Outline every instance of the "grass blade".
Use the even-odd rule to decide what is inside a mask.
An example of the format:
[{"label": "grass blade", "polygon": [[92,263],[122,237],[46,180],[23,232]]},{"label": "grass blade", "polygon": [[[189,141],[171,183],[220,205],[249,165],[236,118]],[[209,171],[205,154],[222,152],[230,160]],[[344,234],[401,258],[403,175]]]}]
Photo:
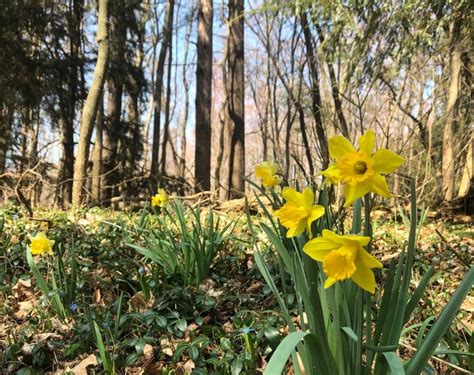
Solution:
[{"label": "grass blade", "polygon": [[304,337],[310,333],[306,332],[298,331],[289,333],[278,346],[271,358],[266,368],[265,367],[264,375],[277,375],[282,373],[289,358],[291,354]]},{"label": "grass blade", "polygon": [[467,294],[469,293],[474,283],[474,267],[472,267],[469,272],[468,272],[448,303],[443,310],[438,319],[429,332],[412,359],[408,363],[406,367],[406,373],[415,375],[420,373],[427,362],[436,349],[438,344],[448,329],[458,310]]}]

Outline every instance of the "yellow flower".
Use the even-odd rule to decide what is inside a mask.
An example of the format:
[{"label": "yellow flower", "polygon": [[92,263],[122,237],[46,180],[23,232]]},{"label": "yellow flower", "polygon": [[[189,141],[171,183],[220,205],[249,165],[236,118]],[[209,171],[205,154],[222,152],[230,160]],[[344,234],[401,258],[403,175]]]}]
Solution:
[{"label": "yellow flower", "polygon": [[314,199],[314,195],[311,188],[307,188],[301,193],[289,187],[285,187],[282,192],[282,195],[286,202],[279,210],[275,211],[275,215],[283,226],[288,229],[287,234],[287,239],[303,233],[305,229],[307,229],[310,237],[312,237],[311,228],[311,223],[325,214],[325,207],[318,205],[313,205]]},{"label": "yellow flower", "polygon": [[269,161],[263,161],[262,163],[257,165],[255,169],[255,174],[257,178],[261,180],[263,187],[273,187],[279,185],[283,179],[277,175],[279,169],[277,164]]},{"label": "yellow flower", "polygon": [[324,287],[328,288],[338,281],[350,278],[363,289],[371,293],[375,293],[375,277],[372,268],[382,268],[382,264],[374,257],[367,252],[363,247],[367,245],[370,241],[370,237],[351,235],[339,235],[329,230],[323,230],[322,236],[308,241],[304,247],[304,250],[309,256],[317,261],[322,262],[324,271],[327,277]]},{"label": "yellow flower", "polygon": [[44,232],[40,232],[36,234],[36,236],[30,239],[30,249],[32,254],[35,255],[43,255],[46,253],[52,255],[53,255],[52,247],[53,247],[55,241],[49,240],[45,233]]},{"label": "yellow flower", "polygon": [[152,206],[157,207],[166,207],[168,203],[169,199],[169,197],[165,190],[160,188],[159,190],[158,188],[158,193],[152,196],[151,201]]},{"label": "yellow flower", "polygon": [[325,176],[327,182],[334,183],[344,183],[345,207],[349,206],[352,202],[370,192],[378,194],[385,197],[391,197],[384,174],[392,173],[401,165],[404,163],[404,158],[391,151],[383,148],[378,150],[374,153],[375,137],[373,130],[368,130],[364,135],[359,138],[359,150],[355,149],[348,139],[342,136],[334,136],[329,141],[329,148],[330,156],[335,159],[335,163],[331,165],[324,171],[320,173]]}]

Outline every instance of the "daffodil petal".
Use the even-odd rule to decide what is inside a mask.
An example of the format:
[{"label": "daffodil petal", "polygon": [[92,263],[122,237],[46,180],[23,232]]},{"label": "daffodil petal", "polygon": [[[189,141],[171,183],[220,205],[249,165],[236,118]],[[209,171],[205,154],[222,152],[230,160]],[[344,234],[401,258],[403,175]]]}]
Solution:
[{"label": "daffodil petal", "polygon": [[255,176],[260,179],[262,179],[267,176],[266,170],[263,166],[259,165],[257,165],[255,169]]},{"label": "daffodil petal", "polygon": [[325,170],[319,173],[322,175],[326,177],[329,182],[334,184],[339,182],[341,178],[340,174],[340,170],[337,164],[332,164]]},{"label": "daffodil petal", "polygon": [[373,256],[363,249],[361,249],[358,253],[355,262],[357,268],[382,268],[383,266],[381,262],[379,261]]},{"label": "daffodil petal", "polygon": [[329,152],[331,157],[335,159],[337,159],[343,156],[348,153],[356,151],[355,150],[355,149],[349,140],[343,136],[335,136],[330,138],[329,143]]},{"label": "daffodil petal", "polygon": [[341,236],[343,239],[349,242],[353,242],[352,243],[356,242],[355,246],[367,246],[370,241],[370,237],[366,236],[362,236],[350,234],[351,235],[345,235]]},{"label": "daffodil petal", "polygon": [[303,220],[299,222],[297,226],[294,226],[290,228],[287,232],[287,238],[291,238],[295,236],[297,236],[301,234],[305,231],[306,227],[306,224],[304,220]]},{"label": "daffodil petal", "polygon": [[367,130],[364,135],[362,135],[359,139],[359,150],[365,152],[369,157],[372,153],[375,145],[375,135],[373,131],[371,130]]},{"label": "daffodil petal", "polygon": [[346,201],[344,206],[347,207],[350,205],[357,199],[364,196],[365,194],[369,192],[369,187],[368,189],[367,183],[358,183],[355,185],[346,184],[344,187],[344,193],[345,199]]},{"label": "daffodil petal", "polygon": [[312,207],[311,213],[308,219],[307,219],[309,224],[321,217],[325,214],[325,209],[324,207],[319,205],[316,205]]},{"label": "daffodil petal", "polygon": [[369,184],[370,186],[370,191],[371,191],[379,195],[386,197],[391,197],[385,177],[379,174],[374,174],[370,180]]},{"label": "daffodil petal", "polygon": [[322,262],[324,259],[330,252],[339,248],[340,244],[335,243],[326,239],[322,237],[318,237],[307,242],[303,249],[307,255],[316,260]]},{"label": "daffodil petal", "polygon": [[307,220],[307,225],[308,233],[310,234],[310,238],[312,237],[311,226],[314,221],[323,216],[325,212],[325,208],[323,206],[315,205],[316,206],[312,206],[311,213]]},{"label": "daffodil petal", "polygon": [[325,282],[324,284],[324,288],[326,289],[330,287],[334,284],[335,284],[337,280],[335,278],[329,277],[328,277]]},{"label": "daffodil petal", "polygon": [[314,201],[314,195],[313,190],[309,187],[308,187],[302,192],[303,204],[306,206],[312,206]]},{"label": "daffodil petal", "polygon": [[340,245],[339,246],[339,247],[344,244],[344,236],[341,236],[332,231],[325,229],[323,229],[322,233],[322,237],[327,240]]},{"label": "daffodil petal", "polygon": [[295,205],[300,206],[302,197],[301,196],[302,194],[296,191],[296,190],[289,187],[285,187],[282,191],[282,195],[284,199],[288,202],[294,203]]},{"label": "daffodil petal", "polygon": [[37,233],[35,237],[34,238],[34,239],[38,239],[43,240],[43,239],[48,240],[48,239],[45,233],[44,232],[41,232]]},{"label": "daffodil petal", "polygon": [[352,274],[351,278],[358,286],[367,291],[373,294],[375,291],[375,276],[373,272],[370,268],[362,267],[357,267],[356,271]]},{"label": "daffodil petal", "polygon": [[394,172],[397,168],[403,164],[405,160],[404,158],[389,150],[382,148],[375,152],[373,156],[374,162],[374,169],[376,173],[383,173],[385,174]]}]

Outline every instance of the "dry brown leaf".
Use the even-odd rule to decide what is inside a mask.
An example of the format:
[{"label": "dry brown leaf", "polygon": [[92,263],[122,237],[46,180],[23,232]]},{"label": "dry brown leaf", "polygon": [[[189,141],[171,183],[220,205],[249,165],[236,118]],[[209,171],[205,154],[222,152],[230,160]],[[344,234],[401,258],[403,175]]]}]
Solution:
[{"label": "dry brown leaf", "polygon": [[161,352],[170,357],[173,355],[173,345],[169,339],[164,338],[160,340],[160,342]]},{"label": "dry brown leaf", "polygon": [[55,333],[49,332],[51,333],[42,333],[36,334],[33,336],[33,340],[37,343],[42,341],[46,341],[49,339],[61,339],[62,337],[62,336],[56,333]]},{"label": "dry brown leaf", "polygon": [[146,360],[150,360],[153,357],[154,353],[154,348],[149,344],[145,344],[144,347],[143,351],[144,357]]},{"label": "dry brown leaf", "polygon": [[246,293],[251,294],[259,292],[263,286],[264,285],[260,282],[254,282],[246,289]]},{"label": "dry brown leaf", "polygon": [[162,375],[163,365],[164,364],[159,362],[157,363],[152,363],[148,364],[145,368],[145,374],[148,375]]},{"label": "dry brown leaf", "polygon": [[34,297],[33,290],[31,283],[31,279],[24,280],[20,279],[19,279],[17,283],[12,287],[12,295],[15,299],[19,301],[23,301],[28,300]]},{"label": "dry brown leaf", "polygon": [[142,375],[145,373],[143,369],[138,367],[128,367],[124,369],[125,375]]},{"label": "dry brown leaf", "polygon": [[87,375],[87,368],[90,366],[94,366],[98,365],[96,356],[93,354],[91,354],[85,358],[78,364],[73,368],[69,370],[65,370],[72,372],[76,375]]},{"label": "dry brown leaf", "polygon": [[101,292],[99,288],[96,288],[93,295],[93,299],[95,304],[100,304],[100,303],[102,299]]},{"label": "dry brown leaf", "polygon": [[152,296],[147,302],[145,299],[144,293],[141,291],[136,294],[132,296],[129,302],[129,306],[134,310],[138,310],[140,313],[144,313],[152,307],[154,302],[154,298]]},{"label": "dry brown leaf", "polygon": [[186,374],[190,374],[192,373],[195,366],[194,362],[190,359],[188,359],[183,366],[184,371],[185,369]]}]

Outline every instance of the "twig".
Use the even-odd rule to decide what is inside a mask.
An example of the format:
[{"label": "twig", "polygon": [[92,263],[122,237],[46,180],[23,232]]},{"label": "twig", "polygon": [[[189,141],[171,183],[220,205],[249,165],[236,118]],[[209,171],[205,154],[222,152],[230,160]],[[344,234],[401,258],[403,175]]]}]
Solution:
[{"label": "twig", "polygon": [[[441,359],[433,355],[431,358],[432,359],[439,362],[444,364],[457,370],[463,373],[470,374],[471,374],[471,372],[460,367],[447,361]],[[400,345],[406,348],[415,352],[417,351],[417,348],[415,348],[409,345],[404,343],[400,343]]]},{"label": "twig", "polygon": [[465,266],[469,269],[471,266],[471,264],[449,244],[446,238],[442,235],[440,231],[436,228],[435,230],[438,235],[443,242],[447,249],[449,249]]}]

